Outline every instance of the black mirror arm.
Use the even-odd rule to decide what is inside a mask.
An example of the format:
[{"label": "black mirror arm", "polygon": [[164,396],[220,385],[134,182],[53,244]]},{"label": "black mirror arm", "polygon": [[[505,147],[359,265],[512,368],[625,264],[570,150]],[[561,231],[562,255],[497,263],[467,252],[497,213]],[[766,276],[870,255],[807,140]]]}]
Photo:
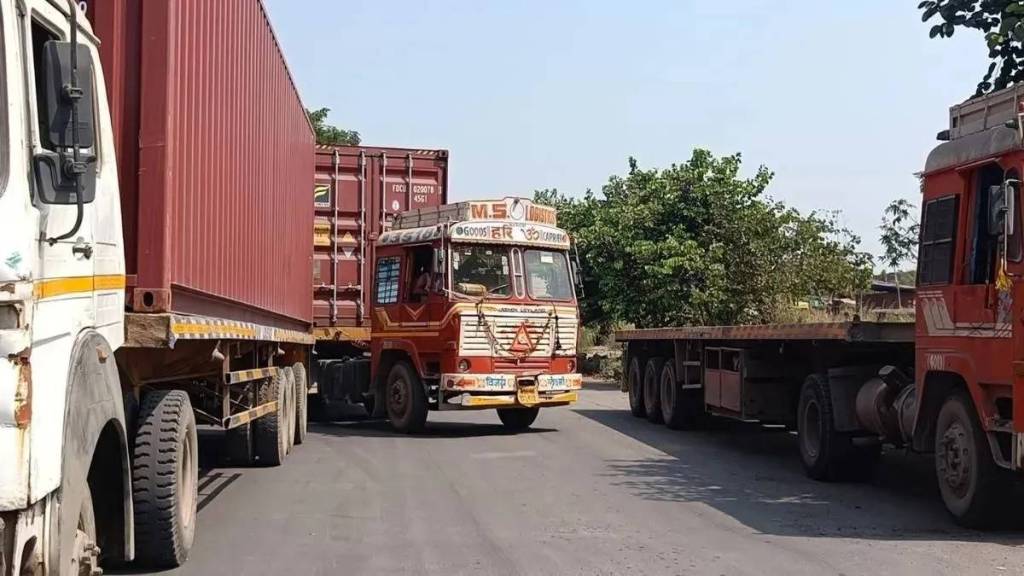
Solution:
[{"label": "black mirror arm", "polygon": [[71,51],[70,55],[71,71],[71,83],[64,86],[64,97],[71,102],[72,132],[72,162],[64,162],[63,169],[73,177],[75,185],[76,197],[76,219],[73,228],[68,232],[59,236],[48,238],[47,241],[51,247],[59,241],[71,238],[79,231],[84,218],[84,202],[81,187],[81,177],[85,168],[80,159],[78,124],[78,103],[82,96],[82,91],[78,84],[77,74],[78,70],[77,6],[75,0],[67,0],[69,15]]}]

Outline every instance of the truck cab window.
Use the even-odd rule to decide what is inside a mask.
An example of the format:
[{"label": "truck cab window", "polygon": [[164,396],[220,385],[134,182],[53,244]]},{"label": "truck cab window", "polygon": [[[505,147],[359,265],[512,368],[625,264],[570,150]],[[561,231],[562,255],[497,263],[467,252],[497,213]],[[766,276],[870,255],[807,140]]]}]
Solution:
[{"label": "truck cab window", "polygon": [[409,280],[409,289],[406,293],[408,302],[421,302],[426,299],[432,288],[431,260],[434,252],[430,246],[418,246],[409,250],[408,255],[411,273]]},{"label": "truck cab window", "polygon": [[44,47],[47,42],[59,40],[57,36],[46,28],[38,21],[32,19],[31,24],[32,61],[34,73],[34,90],[37,113],[37,125],[41,148],[53,151],[57,150],[56,145],[49,138],[50,133],[48,123],[51,113],[48,109],[48,99],[46,93],[46,83],[42,73],[45,68],[45,54]]},{"label": "truck cab window", "polygon": [[958,200],[956,195],[925,202],[919,256],[918,284],[924,285],[947,284],[951,281],[954,252],[954,239],[956,231]]},{"label": "truck cab window", "polygon": [[383,305],[398,303],[401,258],[397,256],[380,258],[377,262],[376,279],[376,302]]},{"label": "truck cab window", "polygon": [[992,164],[978,170],[975,181],[973,228],[971,240],[968,284],[988,284],[994,281],[1000,245],[1000,235],[991,233],[988,225],[991,203],[990,187],[1002,185],[1004,173],[1002,168],[996,164]]}]

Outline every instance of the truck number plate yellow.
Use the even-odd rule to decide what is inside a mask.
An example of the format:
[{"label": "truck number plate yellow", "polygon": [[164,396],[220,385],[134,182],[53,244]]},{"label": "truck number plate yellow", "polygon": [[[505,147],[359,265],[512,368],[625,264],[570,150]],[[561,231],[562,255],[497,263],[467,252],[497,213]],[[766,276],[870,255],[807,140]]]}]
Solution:
[{"label": "truck number plate yellow", "polygon": [[533,406],[540,402],[536,386],[522,386],[518,388],[517,393],[518,402],[525,406]]}]

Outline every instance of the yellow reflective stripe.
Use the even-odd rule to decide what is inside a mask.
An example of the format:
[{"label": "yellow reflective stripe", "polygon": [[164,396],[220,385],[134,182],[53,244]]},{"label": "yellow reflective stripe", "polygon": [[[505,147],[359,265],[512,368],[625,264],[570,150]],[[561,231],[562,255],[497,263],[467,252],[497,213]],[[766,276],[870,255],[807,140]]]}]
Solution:
[{"label": "yellow reflective stripe", "polygon": [[125,289],[126,281],[124,275],[98,275],[94,276],[71,277],[44,279],[35,282],[34,289],[34,296],[38,299],[46,299],[71,294],[90,292],[98,290],[106,290]]},{"label": "yellow reflective stripe", "polygon": [[184,334],[227,334],[252,338],[256,336],[256,330],[235,325],[214,325],[190,323],[174,323],[171,327],[173,333],[177,335]]}]

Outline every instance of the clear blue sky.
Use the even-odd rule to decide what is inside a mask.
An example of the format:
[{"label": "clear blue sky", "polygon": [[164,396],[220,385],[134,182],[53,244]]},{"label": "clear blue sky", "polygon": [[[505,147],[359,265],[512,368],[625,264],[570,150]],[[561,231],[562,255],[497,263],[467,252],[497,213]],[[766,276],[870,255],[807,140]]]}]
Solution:
[{"label": "clear blue sky", "polygon": [[586,1],[424,0],[265,0],[307,107],[331,107],[332,123],[361,132],[364,144],[448,148],[451,152],[450,196],[453,200],[531,194],[534,189],[552,187],[573,194],[600,188],[610,175],[625,172],[627,156],[636,156],[642,165],[662,167],[688,159],[693,147],[707,147],[717,154],[742,152],[749,173],[762,163],[777,173],[769,194],[802,210],[840,209],[844,223],[863,237],[865,249],[878,254],[878,225],[884,205],[898,196],[918,200],[916,173],[948,119],[948,105],[970,95],[988,63],[982,37],[961,34],[950,40],[930,40],[914,0],[736,0]]}]

